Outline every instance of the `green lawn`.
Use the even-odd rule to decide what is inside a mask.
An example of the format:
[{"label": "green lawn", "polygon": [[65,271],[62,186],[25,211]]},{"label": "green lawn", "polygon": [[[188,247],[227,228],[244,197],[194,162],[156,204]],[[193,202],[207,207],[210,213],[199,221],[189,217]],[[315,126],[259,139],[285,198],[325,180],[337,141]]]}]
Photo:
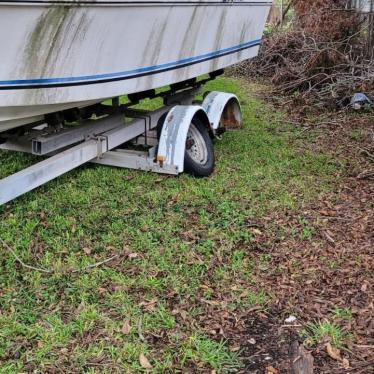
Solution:
[{"label": "green lawn", "polygon": [[[211,334],[210,310],[227,310],[234,314],[257,305],[265,309],[271,307],[273,295],[265,293],[252,277],[253,265],[250,255],[253,241],[259,230],[250,225],[271,211],[282,211],[299,208],[330,188],[334,167],[328,156],[300,150],[301,134],[287,124],[279,113],[275,113],[264,102],[251,96],[252,87],[246,82],[227,78],[221,78],[208,84],[205,89],[235,92],[241,100],[245,123],[244,129],[226,134],[223,140],[216,143],[217,166],[215,174],[208,179],[194,179],[188,176],[168,177],[142,172],[89,165],[80,168],[0,208],[0,236],[26,264],[49,270],[45,273],[22,268],[7,248],[0,250],[0,373],[33,372],[37,373],[58,372],[120,372],[137,373],[143,370],[157,373],[194,370],[234,371],[241,365],[240,352],[232,352],[227,341],[219,334]],[[35,162],[36,158],[24,155],[0,152],[0,178]],[[87,267],[116,255],[120,256],[102,265],[92,268]]]}]

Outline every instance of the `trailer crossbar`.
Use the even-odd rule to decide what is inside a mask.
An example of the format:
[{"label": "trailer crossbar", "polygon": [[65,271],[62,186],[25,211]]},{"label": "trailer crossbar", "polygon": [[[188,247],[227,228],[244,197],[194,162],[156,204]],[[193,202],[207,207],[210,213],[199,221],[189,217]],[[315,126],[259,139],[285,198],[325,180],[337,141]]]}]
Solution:
[{"label": "trailer crossbar", "polygon": [[98,144],[98,140],[90,140],[76,146],[40,162],[10,176],[5,178],[0,181],[0,205],[4,204],[17,197],[36,188],[49,181],[62,175],[87,162],[93,159],[97,156],[99,146],[106,149],[106,144]]},{"label": "trailer crossbar", "polygon": [[[119,105],[119,99],[114,107],[101,106],[96,113],[101,118],[94,120],[81,120],[76,127],[66,127],[63,122],[57,124],[46,119],[46,123],[30,124],[21,133],[5,132],[0,140],[0,149],[25,152],[50,157],[21,171],[0,180],[0,206],[88,162],[123,168],[129,168],[173,175],[177,175],[185,171],[195,176],[209,176],[214,170],[214,156],[212,139],[221,133],[228,124],[226,117],[234,118],[237,123],[241,121],[240,105],[235,95],[218,92],[212,92],[206,96],[202,103],[192,100],[200,92],[201,84],[186,89],[184,86],[175,86],[172,91],[154,95],[163,97],[165,106],[153,111],[140,110],[131,108],[134,103]],[[202,159],[194,160],[190,154],[192,146],[203,148],[211,153],[209,160],[204,164]],[[192,133],[189,134],[191,124],[195,124],[195,119],[199,119],[201,139],[205,137],[203,146]],[[188,154],[190,158],[189,165],[184,161]],[[138,94],[137,100],[144,95]]]},{"label": "trailer crossbar", "polygon": [[[117,127],[108,131],[102,132],[95,138],[84,141],[79,144],[65,150],[6,178],[0,180],[0,205],[4,204],[68,172],[88,162],[99,158],[107,152],[143,134],[144,132],[144,118],[136,119],[124,125],[124,114],[120,120],[116,115],[115,120]],[[152,121],[154,128],[158,120],[167,109],[167,107],[163,107],[151,113],[151,116],[156,120]],[[106,127],[108,118],[97,120],[96,128],[102,120]]]}]

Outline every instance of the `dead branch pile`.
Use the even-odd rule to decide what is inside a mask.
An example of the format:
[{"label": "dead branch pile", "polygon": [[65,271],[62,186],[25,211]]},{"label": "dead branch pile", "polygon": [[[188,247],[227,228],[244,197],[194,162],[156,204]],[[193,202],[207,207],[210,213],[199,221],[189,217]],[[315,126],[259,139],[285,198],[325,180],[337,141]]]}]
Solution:
[{"label": "dead branch pile", "polygon": [[364,60],[360,57],[356,47],[351,46],[346,40],[340,41],[326,41],[299,31],[276,33],[265,39],[264,43],[258,57],[239,65],[235,70],[236,74],[248,76],[260,76],[270,78],[277,92],[284,94],[291,94],[305,102],[305,104],[327,106],[344,105],[344,102],[356,92],[374,92],[374,64]]},{"label": "dead branch pile", "polygon": [[302,104],[328,107],[345,106],[355,92],[374,93],[374,63],[365,59],[357,28],[357,16],[337,11],[342,4],[341,0],[309,0],[307,6],[304,1],[298,0],[295,6],[297,16],[292,31],[276,31],[266,37],[258,57],[236,67],[234,73],[250,77],[257,76],[270,78],[277,93],[292,95]]},{"label": "dead branch pile", "polygon": [[339,41],[348,37],[357,32],[360,20],[356,13],[344,11],[355,2],[348,0],[294,0],[295,22],[297,28],[305,32],[319,37],[326,41]]}]

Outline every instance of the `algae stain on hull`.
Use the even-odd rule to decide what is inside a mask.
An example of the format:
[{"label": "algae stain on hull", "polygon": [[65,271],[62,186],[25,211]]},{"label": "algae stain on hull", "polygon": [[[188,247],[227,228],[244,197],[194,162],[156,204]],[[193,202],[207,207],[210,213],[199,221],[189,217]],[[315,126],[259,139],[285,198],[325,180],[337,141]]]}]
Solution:
[{"label": "algae stain on hull", "polygon": [[36,25],[30,34],[27,40],[23,58],[22,75],[26,78],[41,78],[45,76],[46,69],[50,70],[49,66],[50,62],[55,62],[53,57],[59,52],[55,51],[58,38],[65,23],[69,16],[70,11],[70,7],[59,6],[57,7],[53,7],[45,11],[38,19]]},{"label": "algae stain on hull", "polygon": [[[222,44],[224,36],[226,31],[226,27],[227,9],[226,7],[223,7],[221,15],[218,23],[217,32],[215,38],[214,49],[212,50],[219,50],[222,48]],[[211,62],[211,71],[214,71],[218,69],[218,59],[213,59]]]},{"label": "algae stain on hull", "polygon": [[[248,38],[247,36],[248,30],[251,30],[252,24],[253,23],[249,20],[250,21],[246,21],[242,26],[240,35],[239,44],[242,44],[248,42]],[[238,54],[238,59],[242,60],[243,54],[243,50],[240,50]]]},{"label": "algae stain on hull", "polygon": [[[79,48],[79,43],[83,42],[86,33],[90,22],[84,9],[77,5],[61,6],[52,5],[42,13],[35,23],[34,27],[31,31],[25,43],[25,47],[22,53],[21,62],[16,74],[20,79],[45,78],[50,78],[56,76],[61,76],[63,71],[70,72],[74,66],[72,55],[77,48]],[[46,93],[38,92],[34,92],[33,95],[46,95]]]},{"label": "algae stain on hull", "polygon": [[[144,67],[147,66],[153,66],[158,64],[162,61],[159,60],[162,50],[163,46],[163,41],[167,30],[168,22],[169,17],[173,9],[171,6],[166,12],[166,13],[161,20],[157,19],[154,22],[149,35],[148,40],[146,44],[144,49],[143,56],[140,66]],[[145,84],[151,87],[154,77],[150,75],[142,79],[145,80],[137,79],[138,85],[144,82],[148,82]]]},{"label": "algae stain on hull", "polygon": [[[180,50],[178,54],[178,59],[183,59],[189,57],[194,56],[196,47],[198,43],[199,34],[200,30],[203,25],[203,21],[204,13],[199,6],[195,6],[188,22],[183,39]],[[181,71],[176,70],[174,73],[174,79],[178,80],[186,79],[189,75],[189,66],[182,70],[184,75],[182,79],[178,79],[181,77]]]}]

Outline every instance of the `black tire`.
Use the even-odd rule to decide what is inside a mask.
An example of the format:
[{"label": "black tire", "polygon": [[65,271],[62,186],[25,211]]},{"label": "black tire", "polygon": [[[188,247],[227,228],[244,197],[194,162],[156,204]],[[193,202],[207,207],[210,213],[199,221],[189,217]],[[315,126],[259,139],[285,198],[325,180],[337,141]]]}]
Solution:
[{"label": "black tire", "polygon": [[204,162],[197,162],[194,158],[190,156],[189,150],[187,149],[189,140],[187,140],[186,145],[185,157],[184,162],[184,168],[185,172],[195,177],[206,177],[210,176],[213,172],[215,167],[215,159],[213,143],[207,129],[202,122],[198,118],[194,118],[191,124],[200,133],[201,137],[205,144],[206,156]]},{"label": "black tire", "polygon": [[157,123],[156,131],[157,133],[157,139],[159,140],[161,135],[162,129],[165,121],[168,114],[168,112],[165,112],[159,119]]}]

